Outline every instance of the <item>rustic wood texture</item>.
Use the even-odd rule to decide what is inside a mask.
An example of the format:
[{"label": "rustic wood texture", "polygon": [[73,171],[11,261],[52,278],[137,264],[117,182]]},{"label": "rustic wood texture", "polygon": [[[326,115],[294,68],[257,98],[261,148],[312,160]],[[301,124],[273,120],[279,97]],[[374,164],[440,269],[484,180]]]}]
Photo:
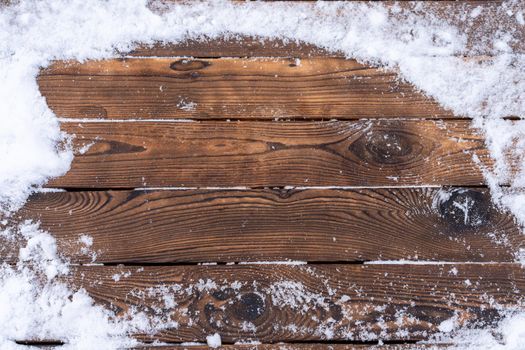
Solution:
[{"label": "rustic wood texture", "polygon": [[234,38],[220,38],[212,39],[205,37],[198,39],[190,39],[177,43],[164,43],[158,42],[151,44],[137,44],[135,48],[128,52],[119,52],[118,54],[125,57],[183,57],[206,58],[231,57],[245,58],[252,57],[306,58],[315,57],[332,57],[347,58],[340,52],[332,52],[314,45],[298,41],[287,41],[280,39],[270,39],[254,37],[237,36]]},{"label": "rustic wood texture", "polygon": [[38,81],[41,91],[51,109],[59,116],[73,118],[133,119],[155,118],[174,119],[180,118],[203,119],[328,119],[335,118],[346,119],[392,117],[453,117],[451,113],[443,109],[433,100],[425,96],[408,83],[400,82],[396,74],[360,64],[355,61],[336,58],[315,58],[301,60],[300,65],[293,59],[260,58],[256,59],[223,59],[146,58],[97,61],[78,62],[57,62],[41,72]]},{"label": "rustic wood texture", "polygon": [[[374,345],[368,345],[331,343],[327,342],[328,343],[289,343],[267,344],[246,344],[224,345],[216,349],[221,350],[421,350],[454,348],[451,346],[436,344],[431,345],[425,344],[396,344]],[[211,348],[206,345],[180,345],[165,346],[143,346],[132,349],[136,350],[208,350]]]},{"label": "rustic wood texture", "polygon": [[[192,40],[181,43],[141,45],[121,59],[84,62],[56,62],[40,73],[38,84],[50,107],[61,117],[85,119],[63,123],[63,130],[75,135],[76,158],[68,175],[52,181],[50,186],[82,191],[35,194],[13,220],[36,220],[57,239],[60,252],[75,265],[96,262],[109,266],[72,266],[72,275],[63,278],[72,286],[85,289],[96,301],[122,316],[133,307],[169,328],[155,335],[135,334],[140,341],[205,342],[206,336],[218,332],[226,344],[222,349],[286,349],[387,350],[428,349],[425,345],[406,344],[370,345],[379,339],[397,342],[429,339],[443,321],[456,317],[459,323],[486,327],[499,319],[499,308],[524,309],[525,275],[522,266],[511,263],[525,239],[510,215],[493,208],[487,190],[473,187],[442,190],[435,188],[304,188],[314,186],[413,186],[432,185],[477,186],[485,183],[473,155],[486,167],[493,166],[481,136],[431,99],[397,77],[396,73],[346,60],[341,52],[331,52],[307,43],[239,37],[231,39]],[[499,30],[505,30],[509,19],[498,15],[499,3],[480,1],[471,3],[429,2],[417,10],[445,18],[465,12],[460,24],[468,46],[454,54],[471,56],[491,54],[491,45],[474,46],[475,41],[484,43]],[[0,262],[15,263],[20,243],[0,240]],[[445,264],[352,264],[348,262],[397,259],[449,261]],[[509,45],[519,52],[524,52],[525,27],[514,32],[516,40]],[[202,187],[207,189],[151,190],[128,190],[135,187]],[[303,265],[260,264],[291,259],[315,262]],[[160,348],[202,350],[207,346],[177,344]],[[235,342],[252,340],[288,344],[230,345]],[[223,56],[274,56],[279,58],[227,58]],[[374,117],[375,121],[318,121],[333,119],[353,120]],[[480,16],[467,16],[478,5],[482,10]],[[218,261],[219,265],[179,265]],[[216,189],[212,187],[251,187],[255,189]],[[194,119],[198,122],[174,123],[179,119]],[[492,25],[481,27],[490,18],[496,18]],[[416,120],[391,120],[395,118],[421,118]],[[270,122],[290,119],[304,122]],[[137,56],[165,56],[157,59]],[[341,344],[349,341],[369,344]],[[433,121],[422,118],[449,119]],[[93,191],[87,189],[122,189]]]},{"label": "rustic wood texture", "polygon": [[[525,276],[519,264],[466,265],[331,265],[286,266],[277,265],[113,267],[95,266],[74,268],[71,283],[77,287],[83,287],[96,301],[122,315],[132,306],[157,319],[160,323],[172,327],[152,336],[136,335],[141,339],[176,342],[187,341],[204,341],[207,335],[219,332],[224,343],[257,340],[261,342],[339,340],[368,341],[382,339],[389,340],[426,339],[437,330],[440,323],[455,316],[462,325],[478,322],[478,326],[495,321],[498,316],[497,308],[520,307],[525,289]],[[169,321],[176,321],[178,325],[170,325]]]},{"label": "rustic wood texture", "polygon": [[[327,350],[418,350],[441,349],[454,348],[450,346],[443,345],[407,344],[367,345],[352,344],[326,343],[292,343],[262,344],[225,344],[215,349],[220,350],[318,350],[322,349]],[[147,345],[130,348],[130,350],[210,350],[209,346],[203,344],[193,343],[195,344],[179,343],[170,345]],[[63,348],[62,346],[48,346],[36,345],[31,343],[32,348],[47,350],[59,350]]]},{"label": "rustic wood texture", "polygon": [[[73,263],[174,263],[306,260],[312,262],[384,260],[485,261],[515,261],[514,253],[521,247],[525,247],[525,237],[515,223],[511,215],[502,213],[492,205],[488,191],[483,189],[453,189],[445,190],[422,188],[408,189],[312,190],[207,190],[113,191],[42,193],[34,195],[18,214],[21,220],[39,221],[41,228],[50,232],[56,239],[61,253]],[[16,262],[20,242],[14,242],[0,238],[0,256],[7,262]],[[93,239],[92,246],[86,246],[81,239],[86,234]]]},{"label": "rustic wood texture", "polygon": [[472,158],[475,154],[484,166],[491,168],[492,162],[484,145],[483,137],[470,128],[468,121],[457,121],[377,120],[346,122],[213,122],[167,123],[151,122],[110,123],[62,123],[63,130],[76,136],[76,147],[81,150],[74,160],[70,171],[63,177],[50,181],[49,186],[68,188],[128,188],[170,186],[195,187],[232,186],[266,187],[283,186],[396,186],[419,185],[484,185],[482,173]]}]

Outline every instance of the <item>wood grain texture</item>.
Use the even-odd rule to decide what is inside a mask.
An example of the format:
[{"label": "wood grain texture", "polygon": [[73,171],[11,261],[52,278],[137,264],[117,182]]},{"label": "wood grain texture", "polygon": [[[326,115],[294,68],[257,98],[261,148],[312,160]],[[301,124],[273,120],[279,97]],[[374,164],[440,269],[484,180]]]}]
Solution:
[{"label": "wood grain texture", "polygon": [[[225,344],[215,349],[218,350],[322,350],[411,350],[431,350],[453,348],[450,346],[438,344],[433,345],[417,344],[410,343],[406,344],[367,345],[351,344],[345,344],[324,342],[322,343],[288,343],[266,344],[259,343],[255,344]],[[169,345],[146,345],[129,348],[131,350],[210,350],[210,347],[204,344],[194,343],[190,344],[186,343],[178,343]],[[59,350],[63,348],[61,345],[53,346],[40,345],[36,342],[31,344],[31,349],[35,348],[43,350]]]},{"label": "wood grain texture", "polygon": [[76,135],[75,146],[85,152],[76,156],[69,172],[63,177],[50,181],[49,186],[68,188],[127,188],[177,186],[182,187],[246,186],[254,187],[297,186],[395,186],[418,185],[479,185],[484,183],[482,173],[471,157],[475,154],[484,166],[491,168],[492,162],[484,145],[483,137],[470,128],[468,121],[458,121],[376,120],[378,121],[330,122],[202,122],[180,123],[139,122],[121,123],[62,123],[63,131]]},{"label": "wood grain texture", "polygon": [[332,52],[314,45],[298,41],[287,41],[280,39],[268,39],[260,37],[238,36],[234,38],[219,38],[211,39],[204,37],[197,39],[191,39],[176,43],[164,43],[158,42],[151,44],[142,44],[138,43],[134,49],[128,52],[119,52],[119,55],[126,57],[187,57],[202,58],[235,57],[239,58],[258,57],[304,58],[319,57],[332,57],[347,58],[340,52]]},{"label": "wood grain texture", "polygon": [[[472,324],[477,321],[479,327],[498,319],[497,304],[503,308],[520,307],[525,289],[525,274],[518,264],[468,265],[316,265],[294,266],[272,265],[133,267],[118,267],[96,266],[74,268],[70,282],[77,287],[83,287],[98,302],[122,315],[131,307],[135,307],[165,325],[174,320],[177,324],[153,336],[137,335],[140,339],[176,342],[187,341],[204,341],[207,335],[219,332],[224,343],[257,340],[262,342],[338,340],[373,341],[379,338],[387,340],[425,339],[435,332],[440,323],[456,315],[460,324]],[[167,293],[169,300],[161,298]]]},{"label": "wood grain texture", "polygon": [[[219,350],[417,350],[442,349],[453,348],[446,345],[438,344],[429,345],[421,344],[397,344],[375,345],[343,344],[327,342],[325,343],[289,343],[267,344],[246,344],[224,345],[216,349]],[[209,350],[210,348],[206,345],[183,345],[161,346],[147,346],[132,348],[135,350]]]},{"label": "wood grain texture", "polygon": [[[525,247],[525,235],[521,234],[511,215],[502,213],[492,205],[488,191],[474,188],[442,190],[423,188],[408,189],[310,190],[210,190],[111,191],[46,193],[34,194],[18,214],[20,220],[40,221],[41,228],[50,232],[56,238],[60,252],[73,263],[177,263],[305,260],[309,261],[338,262],[399,259],[445,261],[515,261],[514,253],[521,247]],[[15,262],[18,256],[19,243],[0,238],[0,254],[3,261]],[[93,240],[92,246],[86,246],[80,238],[88,234]]]},{"label": "wood grain texture", "polygon": [[89,61],[81,64],[74,62],[57,62],[41,72],[38,81],[41,91],[51,109],[59,116],[73,118],[134,119],[154,118],[173,119],[181,118],[202,119],[330,119],[335,118],[346,119],[392,117],[452,117],[451,113],[441,108],[436,102],[425,96],[410,85],[399,81],[395,73],[362,65],[353,60],[334,58],[321,58],[303,59],[299,65],[294,59],[223,59],[144,58],[98,61]]}]

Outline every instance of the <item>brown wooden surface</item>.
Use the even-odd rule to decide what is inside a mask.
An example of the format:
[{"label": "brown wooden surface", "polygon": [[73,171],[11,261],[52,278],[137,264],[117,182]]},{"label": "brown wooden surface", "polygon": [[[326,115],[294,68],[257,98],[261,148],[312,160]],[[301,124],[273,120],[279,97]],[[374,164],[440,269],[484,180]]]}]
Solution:
[{"label": "brown wooden surface", "polygon": [[[366,345],[352,344],[326,343],[280,343],[276,344],[226,344],[215,349],[220,350],[315,350],[319,349],[330,350],[418,350],[443,349],[452,348],[451,346],[441,345],[409,344]],[[133,350],[210,350],[209,346],[202,344],[189,344],[179,343],[181,344],[163,345],[147,345],[131,348]],[[59,350],[63,348],[62,346],[42,346],[36,345],[36,349],[55,350]]]},{"label": "brown wooden surface", "polygon": [[[255,342],[254,344],[225,344],[215,349],[218,350],[316,350],[320,349],[327,350],[408,350],[453,349],[452,346],[444,344],[417,344],[413,343],[403,344],[387,344],[383,345],[365,344],[346,344],[325,342],[319,343],[287,343],[265,344]],[[170,345],[144,345],[131,348],[129,350],[211,350],[205,343],[196,343],[173,343]],[[48,350],[60,350],[62,346],[42,346],[36,345],[36,348]]]},{"label": "brown wooden surface", "polygon": [[331,122],[210,122],[172,123],[146,122],[116,123],[62,123],[63,130],[76,136],[76,148],[91,145],[83,154],[77,154],[69,172],[63,177],[50,181],[49,186],[68,188],[126,188],[172,186],[193,187],[236,186],[262,187],[287,186],[393,186],[420,185],[479,185],[484,183],[482,173],[472,158],[475,154],[484,166],[490,167],[492,162],[483,143],[483,137],[470,128],[468,121],[419,121],[415,120],[395,121],[375,121]]},{"label": "brown wooden surface", "polygon": [[120,55],[126,57],[185,57],[206,58],[229,57],[270,57],[293,58],[328,57],[334,57],[345,58],[341,52],[331,52],[311,44],[294,41],[286,41],[279,39],[271,39],[242,36],[237,36],[234,38],[222,38],[212,39],[204,37],[197,39],[190,39],[177,43],[163,43],[157,42],[153,44],[137,44],[135,48],[128,52],[119,52]]},{"label": "brown wooden surface", "polygon": [[[388,340],[425,339],[435,332],[440,323],[456,315],[461,323],[493,321],[497,318],[496,304],[502,307],[519,305],[525,291],[525,276],[519,264],[466,265],[342,265],[333,264],[297,266],[270,265],[129,267],[90,266],[73,268],[72,284],[84,287],[96,300],[119,313],[124,313],[133,306],[151,316],[159,316],[162,324],[175,319],[179,326],[158,333],[153,339],[175,342],[186,341],[205,341],[205,336],[218,332],[225,344],[243,340],[257,339],[263,342],[338,340],[373,340],[377,337]],[[166,292],[174,299],[166,301],[161,296]],[[152,340],[150,336],[139,338]]]},{"label": "brown wooden surface", "polygon": [[152,118],[233,119],[324,119],[339,118],[344,119],[394,117],[452,117],[450,113],[406,83],[400,82],[395,73],[365,66],[354,61],[337,58],[321,58],[303,59],[298,65],[294,59],[259,58],[241,59],[223,59],[144,58],[100,61],[89,61],[81,64],[73,62],[57,63],[42,71],[38,79],[41,92],[52,110],[61,117],[79,118],[128,119]]},{"label": "brown wooden surface", "polygon": [[[509,263],[525,239],[510,216],[495,209],[485,188],[455,188],[449,198],[436,188],[269,189],[276,186],[398,186],[428,185],[479,186],[485,182],[471,155],[477,156],[483,166],[492,166],[481,136],[407,83],[399,82],[395,73],[363,65],[307,43],[237,37],[232,39],[194,40],[173,44],[138,45],[128,58],[86,63],[56,62],[42,73],[37,81],[48,104],[61,117],[86,119],[63,123],[63,130],[75,135],[76,158],[68,175],[52,181],[49,186],[76,190],[72,192],[35,194],[14,220],[34,219],[55,237],[62,254],[75,264],[102,262],[109,266],[74,266],[67,280],[75,289],[82,287],[99,303],[122,315],[133,306],[164,323],[173,319],[180,324],[154,336],[136,334],[141,341],[205,342],[206,336],[218,332],[224,343],[253,340],[289,344],[226,345],[224,349],[337,349],[425,349],[424,345],[404,344],[377,347],[369,344],[379,338],[397,342],[427,339],[438,330],[440,323],[456,315],[462,324],[488,325],[498,319],[497,307],[524,308],[525,272],[518,264]],[[511,17],[498,15],[499,2],[430,2],[419,10],[445,19],[481,6],[481,16],[461,18],[459,24],[468,47],[455,55],[490,55],[491,45],[477,49],[472,45],[507,27]],[[445,260],[448,264],[348,264],[378,259]],[[283,260],[289,259],[316,262],[308,265],[221,264],[225,262]],[[13,263],[19,246],[0,241],[0,261]],[[127,190],[135,187],[207,187],[199,190]],[[517,29],[512,47],[522,53],[525,27]],[[172,346],[163,349],[203,349],[207,346]],[[373,121],[322,121],[318,120],[377,118]],[[93,238],[93,246],[86,247],[81,239],[85,234]],[[198,119],[187,124],[157,120]],[[216,261],[220,265],[180,265]],[[212,189],[223,186],[255,189]],[[294,118],[297,122],[272,122]],[[172,296],[175,306],[163,298]],[[419,118],[415,120],[396,120],[392,118]],[[494,24],[481,27],[490,18]],[[366,342],[359,345],[338,342]],[[232,59],[224,56],[253,57]],[[176,56],[195,56],[186,60]]]},{"label": "brown wooden surface", "polygon": [[[273,261],[294,260],[347,262],[370,260],[395,260],[400,259],[450,261],[515,261],[514,253],[525,244],[525,238],[510,215],[499,212],[491,203],[488,191],[481,189],[452,189],[448,191],[424,188],[414,189],[313,190],[238,190],[114,191],[43,193],[34,195],[18,214],[22,220],[30,219],[41,222],[40,226],[55,236],[61,253],[73,263],[139,263]],[[0,254],[5,262],[16,262],[19,246],[0,239]],[[93,245],[87,248],[79,239],[84,235],[92,236]],[[459,208],[465,205],[467,212]]]},{"label": "brown wooden surface", "polygon": [[[369,345],[328,343],[289,343],[267,344],[246,344],[224,345],[216,349],[219,350],[321,350],[417,350],[442,349],[448,349],[447,345],[403,344]],[[132,349],[141,350],[209,350],[210,348],[206,345],[174,345],[170,346],[145,346],[134,348]]]}]

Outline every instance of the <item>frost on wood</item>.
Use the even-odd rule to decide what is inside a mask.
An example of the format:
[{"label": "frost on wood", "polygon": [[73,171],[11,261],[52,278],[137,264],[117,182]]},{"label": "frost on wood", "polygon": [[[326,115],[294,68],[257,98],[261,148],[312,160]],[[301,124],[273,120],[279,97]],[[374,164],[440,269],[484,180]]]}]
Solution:
[{"label": "frost on wood", "polygon": [[[65,174],[73,158],[69,137],[60,132],[58,119],[49,109],[39,91],[35,79],[40,67],[45,67],[52,59],[77,60],[110,58],[117,51],[129,51],[135,43],[176,42],[188,39],[212,40],[221,37],[235,38],[239,35],[306,42],[369,63],[381,65],[393,70],[459,116],[473,117],[475,126],[486,135],[488,147],[495,162],[495,169],[483,169],[497,204],[513,212],[521,223],[525,223],[525,172],[523,158],[525,147],[525,127],[522,121],[502,120],[505,116],[525,117],[525,57],[512,51],[524,30],[523,2],[517,1],[505,2],[498,7],[498,12],[488,18],[480,6],[467,11],[461,6],[445,20],[436,16],[427,3],[408,6],[353,3],[245,3],[237,4],[220,2],[162,5],[155,12],[147,7],[145,0],[103,2],[92,0],[50,1],[22,1],[18,4],[0,9],[0,142],[0,209],[2,217],[20,207],[32,191],[50,178]],[[58,258],[53,238],[29,223],[2,234],[28,240],[16,267],[3,266],[0,279],[1,323],[15,326],[0,330],[1,348],[14,347],[13,340],[19,338],[57,337],[77,346],[92,347],[98,340],[110,347],[122,345],[129,331],[136,330],[135,323],[116,320],[108,311],[94,305],[84,291],[72,291],[55,279],[66,274],[69,265]],[[490,331],[459,331],[458,341],[475,342],[478,347],[518,349],[524,338],[523,315],[516,312],[499,324],[502,340],[496,340]],[[295,294],[288,302],[296,302],[302,286],[292,285],[276,286],[275,298]],[[473,32],[475,18],[483,18],[482,24],[492,30],[480,31],[494,34],[474,37],[477,41],[468,40],[464,32]],[[459,55],[480,53],[492,55],[481,59],[465,59]],[[466,220],[471,220],[467,203],[458,203],[458,210],[463,210]],[[24,308],[26,317],[14,319],[14,307]],[[441,325],[448,337],[456,323],[452,321]],[[195,108],[192,101],[181,101],[177,108],[188,109]],[[86,237],[81,242],[87,254],[92,242]],[[201,288],[215,288],[204,280]],[[91,325],[89,333],[82,326],[85,322]],[[524,252],[516,252],[517,259],[524,256]],[[315,297],[306,295],[309,301],[316,302]],[[127,278],[118,273],[113,279]],[[82,319],[74,318],[75,314],[83,314]],[[462,23],[461,29],[452,23]]]}]

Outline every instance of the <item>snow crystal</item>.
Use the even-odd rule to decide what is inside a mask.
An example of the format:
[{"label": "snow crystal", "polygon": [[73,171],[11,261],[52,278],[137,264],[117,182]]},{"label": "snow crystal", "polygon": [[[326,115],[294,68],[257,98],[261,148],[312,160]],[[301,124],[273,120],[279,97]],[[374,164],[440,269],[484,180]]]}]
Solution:
[{"label": "snow crystal", "polygon": [[91,236],[84,234],[79,237],[79,242],[84,245],[84,246],[89,248],[90,247],[93,245],[93,239]]},{"label": "snow crystal", "polygon": [[271,294],[272,302],[275,306],[282,307],[287,306],[299,311],[303,314],[309,312],[311,308],[316,307],[328,308],[328,306],[323,295],[309,291],[301,282],[293,281],[281,281],[272,284],[269,288],[268,294]]},{"label": "snow crystal", "polygon": [[182,99],[178,102],[177,107],[180,109],[187,112],[193,111],[196,109],[197,105],[195,102],[184,100],[186,99]]}]

